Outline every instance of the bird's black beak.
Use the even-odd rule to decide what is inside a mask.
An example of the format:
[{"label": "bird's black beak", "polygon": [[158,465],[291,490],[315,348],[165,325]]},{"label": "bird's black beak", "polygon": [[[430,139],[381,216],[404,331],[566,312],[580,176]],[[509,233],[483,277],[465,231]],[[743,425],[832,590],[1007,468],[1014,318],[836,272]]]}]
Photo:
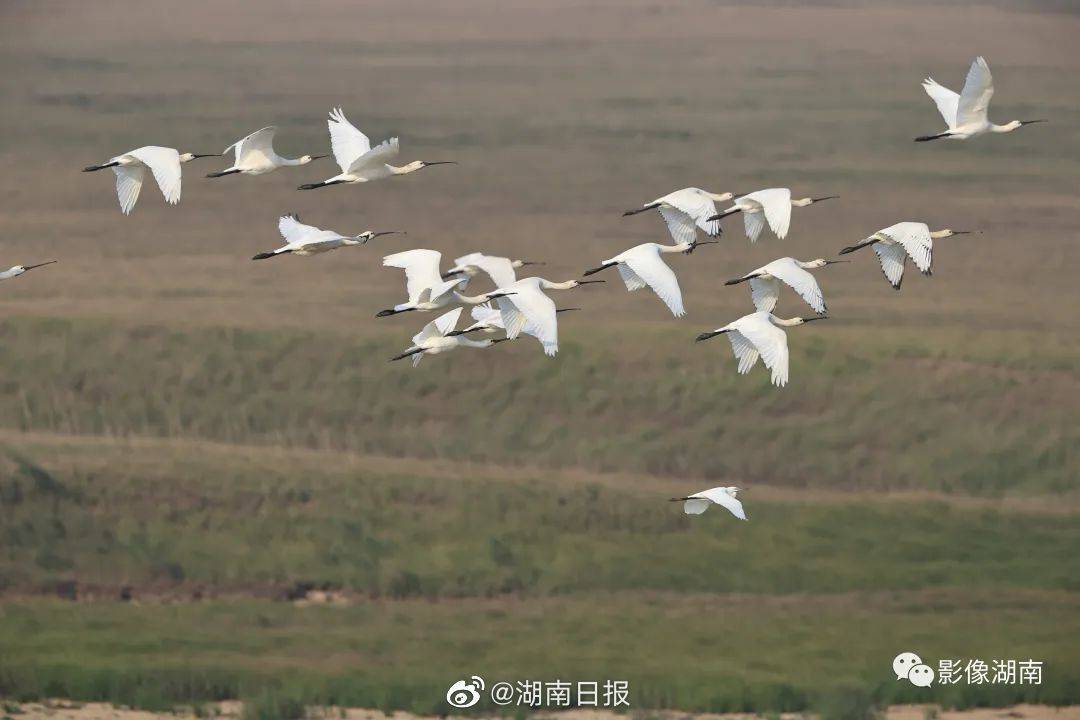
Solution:
[{"label": "bird's black beak", "polygon": [[823,196],[825,197],[812,198],[812,202],[819,202],[824,201],[830,199],[836,199],[840,197],[838,196]]},{"label": "bird's black beak", "polygon": [[1037,119],[1033,120],[1020,121],[1020,125],[1025,125],[1039,123],[1044,123],[1049,121],[1046,119]]},{"label": "bird's black beak", "polygon": [[429,162],[424,160],[424,166],[427,167],[436,165],[449,164],[459,164],[455,161],[433,161]]},{"label": "bird's black beak", "polygon": [[391,234],[408,234],[404,231],[381,231],[372,233],[372,238],[378,237]]},{"label": "bird's black beak", "polygon": [[390,359],[389,362],[392,362],[403,359],[422,351],[422,349],[416,349],[395,356]]},{"label": "bird's black beak", "polygon": [[25,268],[27,271],[35,268],[42,267],[46,265],[53,264],[59,261],[55,260],[50,260],[52,261],[48,261],[36,264],[25,266]]},{"label": "bird's black beak", "polygon": [[691,254],[698,246],[706,244],[719,244],[719,241],[713,240],[707,240],[703,241],[696,241],[692,243],[690,248],[685,251],[687,255]]},{"label": "bird's black beak", "polygon": [[718,335],[723,334],[721,331],[710,331],[712,332],[701,333],[696,337],[695,342],[699,342],[707,340],[712,338]]}]

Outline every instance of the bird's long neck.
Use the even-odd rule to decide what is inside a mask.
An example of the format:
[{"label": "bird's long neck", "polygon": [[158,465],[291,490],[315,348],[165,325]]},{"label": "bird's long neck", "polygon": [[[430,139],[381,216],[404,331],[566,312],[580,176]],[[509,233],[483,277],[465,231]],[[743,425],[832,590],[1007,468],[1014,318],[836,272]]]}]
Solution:
[{"label": "bird's long neck", "polygon": [[683,242],[672,245],[657,245],[658,252],[664,254],[681,253],[686,252],[694,247],[694,244],[689,242]]},{"label": "bird's long neck", "polygon": [[488,295],[468,296],[464,295],[458,291],[454,289],[453,294],[456,300],[464,304],[473,305],[477,305],[490,301]]},{"label": "bird's long neck", "polygon": [[423,168],[424,166],[422,162],[415,161],[404,166],[394,166],[386,163],[386,166],[392,175],[403,175],[411,173]]},{"label": "bird's long neck", "polygon": [[552,290],[558,290],[571,289],[577,286],[577,281],[573,280],[559,283],[541,279],[540,282],[541,289]]}]

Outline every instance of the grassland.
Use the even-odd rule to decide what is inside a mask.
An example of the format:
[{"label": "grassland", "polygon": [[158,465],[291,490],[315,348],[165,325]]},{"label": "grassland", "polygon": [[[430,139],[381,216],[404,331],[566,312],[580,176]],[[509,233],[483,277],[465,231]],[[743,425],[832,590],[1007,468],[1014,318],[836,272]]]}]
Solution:
[{"label": "grassland", "polygon": [[0,321],[0,361],[8,369],[0,402],[0,424],[20,430],[119,436],[140,435],[335,449],[391,455],[655,474],[817,488],[918,489],[986,495],[1071,491],[1080,468],[1080,426],[1067,420],[1080,402],[1076,338],[1044,338],[1017,332],[956,334],[852,327],[840,320],[792,338],[795,392],[776,393],[764,373],[737,377],[726,342],[695,346],[689,329],[656,326],[637,331],[639,343],[628,345],[620,331],[567,330],[557,363],[540,355],[530,338],[488,351],[455,355],[414,374],[386,361],[401,345],[391,332],[354,339],[325,332],[250,330],[26,318]]},{"label": "grassland", "polygon": [[[911,647],[929,657],[1038,657],[1047,663],[1045,685],[1020,689],[933,688],[933,699],[959,706],[1078,702],[1080,381],[1075,179],[1080,173],[1079,16],[1051,3],[519,2],[265,1],[258,7],[213,2],[69,3],[0,3],[0,160],[18,171],[0,173],[2,253],[8,265],[57,257],[61,263],[0,286],[0,697],[101,699],[153,708],[237,696],[442,712],[445,687],[459,676],[632,680],[634,708],[771,711],[816,708],[853,720],[878,703],[928,699],[888,675],[890,658]],[[547,262],[543,275],[562,280],[631,245],[665,237],[657,217],[620,218],[620,211],[687,184],[723,191],[789,184],[797,194],[839,194],[841,199],[797,212],[789,238],[748,244],[732,223],[722,243],[674,260],[690,313],[674,321],[655,298],[608,283],[564,295],[559,358],[546,359],[526,340],[409,367],[386,362],[428,318],[372,318],[403,292],[400,274],[379,267],[384,251],[433,246],[449,257],[478,249]],[[933,279],[912,274],[894,294],[869,255],[821,272],[832,320],[791,331],[792,385],[777,392],[762,373],[737,377],[724,340],[694,346],[692,337],[746,312],[746,292],[720,283],[782,255],[819,258],[902,218],[984,232],[938,244]],[[283,155],[323,152],[323,111],[339,104],[374,140],[400,134],[406,159],[459,160],[398,181],[300,194],[294,186],[330,175],[330,161],[258,178],[203,179],[220,161],[186,165],[182,205],[167,208],[149,187],[131,217],[119,216],[110,179],[78,168],[147,142],[208,153],[273,122]],[[916,81],[929,73],[953,88],[975,54],[987,54],[996,74],[995,118],[1049,117],[1052,122],[981,143],[912,145],[940,122]],[[288,211],[335,230],[404,229],[408,236],[318,258],[251,263],[250,255],[276,245],[275,218]],[[748,524],[714,512],[692,522],[665,498],[718,483],[747,485]],[[309,589],[326,589],[341,604],[311,604]],[[781,315],[805,311],[785,295]]]},{"label": "grassland", "polygon": [[[1047,685],[976,694],[946,687],[935,698],[959,706],[1012,701],[1075,702],[1077,650],[1067,639],[1077,628],[1080,532],[1073,513],[997,500],[966,505],[944,496],[883,499],[869,492],[835,496],[788,490],[750,501],[752,523],[708,516],[694,523],[663,499],[683,484],[644,477],[561,475],[483,466],[448,474],[440,463],[180,442],[83,440],[34,434],[7,456],[7,477],[0,487],[5,602],[0,613],[0,691],[18,697],[57,695],[151,706],[251,695],[268,686],[305,702],[442,712],[443,688],[464,671],[514,679],[590,676],[630,678],[636,706],[708,711],[807,709],[838,688],[862,687],[880,703],[918,699],[887,674],[897,647],[914,644],[927,656],[1036,657],[1047,661]],[[282,602],[287,597],[304,599],[304,587],[340,592],[342,606]],[[40,599],[65,592],[85,602]]]}]

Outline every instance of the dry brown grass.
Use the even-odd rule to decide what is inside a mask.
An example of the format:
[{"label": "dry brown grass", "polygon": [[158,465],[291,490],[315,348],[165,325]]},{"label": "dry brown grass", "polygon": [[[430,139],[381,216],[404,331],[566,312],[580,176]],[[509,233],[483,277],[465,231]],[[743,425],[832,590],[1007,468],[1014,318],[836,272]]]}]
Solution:
[{"label": "dry brown grass", "polygon": [[[569,3],[293,3],[274,0],[253,11],[217,3],[35,3],[4,6],[0,121],[6,142],[0,189],[7,201],[0,222],[11,262],[57,256],[63,264],[3,288],[4,314],[105,315],[173,323],[317,326],[360,336],[389,325],[407,338],[417,319],[373,320],[372,313],[403,293],[398,273],[378,267],[383,250],[430,245],[449,255],[479,248],[549,261],[545,274],[567,277],[633,243],[664,237],[657,217],[619,218],[619,211],[686,184],[741,190],[782,183],[806,193],[840,193],[841,201],[797,213],[791,238],[748,246],[733,223],[725,244],[679,260],[690,311],[686,326],[712,325],[743,311],[746,293],[715,283],[780,255],[822,256],[901,218],[924,218],[935,225],[984,229],[985,235],[941,243],[934,280],[911,277],[899,297],[886,286],[870,256],[828,271],[824,280],[835,316],[849,322],[1075,331],[1077,204],[1066,181],[1080,173],[1078,58],[1070,43],[1080,26],[1077,15],[971,4],[934,7],[932,23],[919,7],[857,6],[792,7],[700,2]],[[400,132],[406,157],[459,160],[462,164],[383,184],[298,194],[295,185],[330,174],[331,161],[259,178],[202,179],[217,161],[188,165],[182,206],[170,209],[149,188],[131,218],[119,216],[109,178],[79,174],[80,167],[137,144],[165,142],[206,153],[272,121],[281,126],[280,149],[289,154],[325,149],[324,111],[338,103],[376,139]],[[982,51],[991,59],[999,90],[997,118],[1047,116],[1051,124],[961,147],[913,145],[911,136],[938,128],[939,119],[917,84],[927,72],[956,87],[971,56]],[[352,232],[369,226],[407,229],[409,238],[324,257],[251,264],[250,254],[276,244],[275,217],[291,210],[318,224]],[[671,322],[658,302],[611,286],[573,299],[588,311],[564,319],[568,327]]]}]

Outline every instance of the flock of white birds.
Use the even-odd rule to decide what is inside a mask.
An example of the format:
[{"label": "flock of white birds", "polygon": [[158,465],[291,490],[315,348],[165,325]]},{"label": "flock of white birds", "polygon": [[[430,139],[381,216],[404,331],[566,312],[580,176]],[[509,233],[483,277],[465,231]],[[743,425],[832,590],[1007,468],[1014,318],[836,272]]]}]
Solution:
[{"label": "flock of white birds", "polygon": [[[440,251],[415,249],[384,256],[382,265],[405,270],[407,300],[377,313],[378,318],[409,312],[430,312],[454,306],[414,334],[411,345],[390,360],[410,358],[415,367],[425,355],[438,355],[461,347],[484,348],[525,334],[536,338],[547,356],[558,352],[558,314],[575,308],[558,309],[548,293],[604,280],[571,279],[560,283],[540,277],[517,278],[516,270],[539,263],[475,252],[455,259],[452,266],[443,271]],[[692,251],[722,234],[721,219],[741,213],[748,241],[756,242],[767,229],[781,240],[790,232],[792,209],[806,207],[836,196],[793,198],[789,188],[770,188],[747,193],[715,193],[687,187],[660,197],[623,215],[658,210],[675,244],[645,243],[626,250],[585,271],[583,278],[616,267],[628,291],[650,288],[677,318],[686,313],[678,278],[663,256]],[[789,356],[785,329],[828,317],[823,289],[810,271],[844,261],[821,258],[806,261],[784,256],[725,283],[748,283],[755,311],[714,330],[697,335],[698,342],[726,334],[734,353],[739,374],[749,373],[761,358],[775,386],[785,386],[789,378]],[[147,146],[125,152],[84,171],[114,170],[120,211],[129,215],[137,201],[148,169],[169,204],[180,202],[182,164],[204,157],[219,157],[233,151],[232,166],[206,176],[214,178],[235,174],[261,175],[283,167],[305,165],[328,155],[306,155],[293,159],[281,157],[273,148],[275,127],[265,127],[237,141],[218,154],[180,153],[174,148]],[[401,151],[396,137],[373,147],[368,137],[351,123],[339,107],[329,113],[328,124],[332,154],[342,172],[323,181],[298,186],[302,190],[375,181],[454,161],[415,161],[399,167],[389,164]],[[994,89],[988,64],[981,56],[972,63],[962,92],[958,94],[928,78],[922,83],[948,126],[945,131],[915,138],[919,143],[944,138],[964,140],[990,133],[1008,133],[1024,125],[1046,120],[1014,121],[1002,126],[989,121],[987,111]],[[893,224],[840,251],[841,255],[872,246],[888,283],[899,290],[908,258],[923,274],[931,274],[933,241],[964,233],[948,229],[933,231],[924,223],[910,221]],[[278,230],[286,243],[277,249],[255,255],[256,261],[289,254],[306,256],[364,243],[393,231],[367,231],[351,236],[301,223],[296,215],[281,216]],[[720,487],[672,500],[683,502],[686,514],[701,514],[712,504],[720,504],[738,518],[747,519],[734,487]],[[773,314],[783,285],[789,286],[816,315],[784,319]],[[467,284],[482,273],[491,279],[495,289],[476,295],[464,295]],[[17,276],[52,262],[17,267],[0,273],[0,280]],[[456,330],[464,304],[471,306],[472,323]],[[494,336],[474,340],[471,335]]]}]

